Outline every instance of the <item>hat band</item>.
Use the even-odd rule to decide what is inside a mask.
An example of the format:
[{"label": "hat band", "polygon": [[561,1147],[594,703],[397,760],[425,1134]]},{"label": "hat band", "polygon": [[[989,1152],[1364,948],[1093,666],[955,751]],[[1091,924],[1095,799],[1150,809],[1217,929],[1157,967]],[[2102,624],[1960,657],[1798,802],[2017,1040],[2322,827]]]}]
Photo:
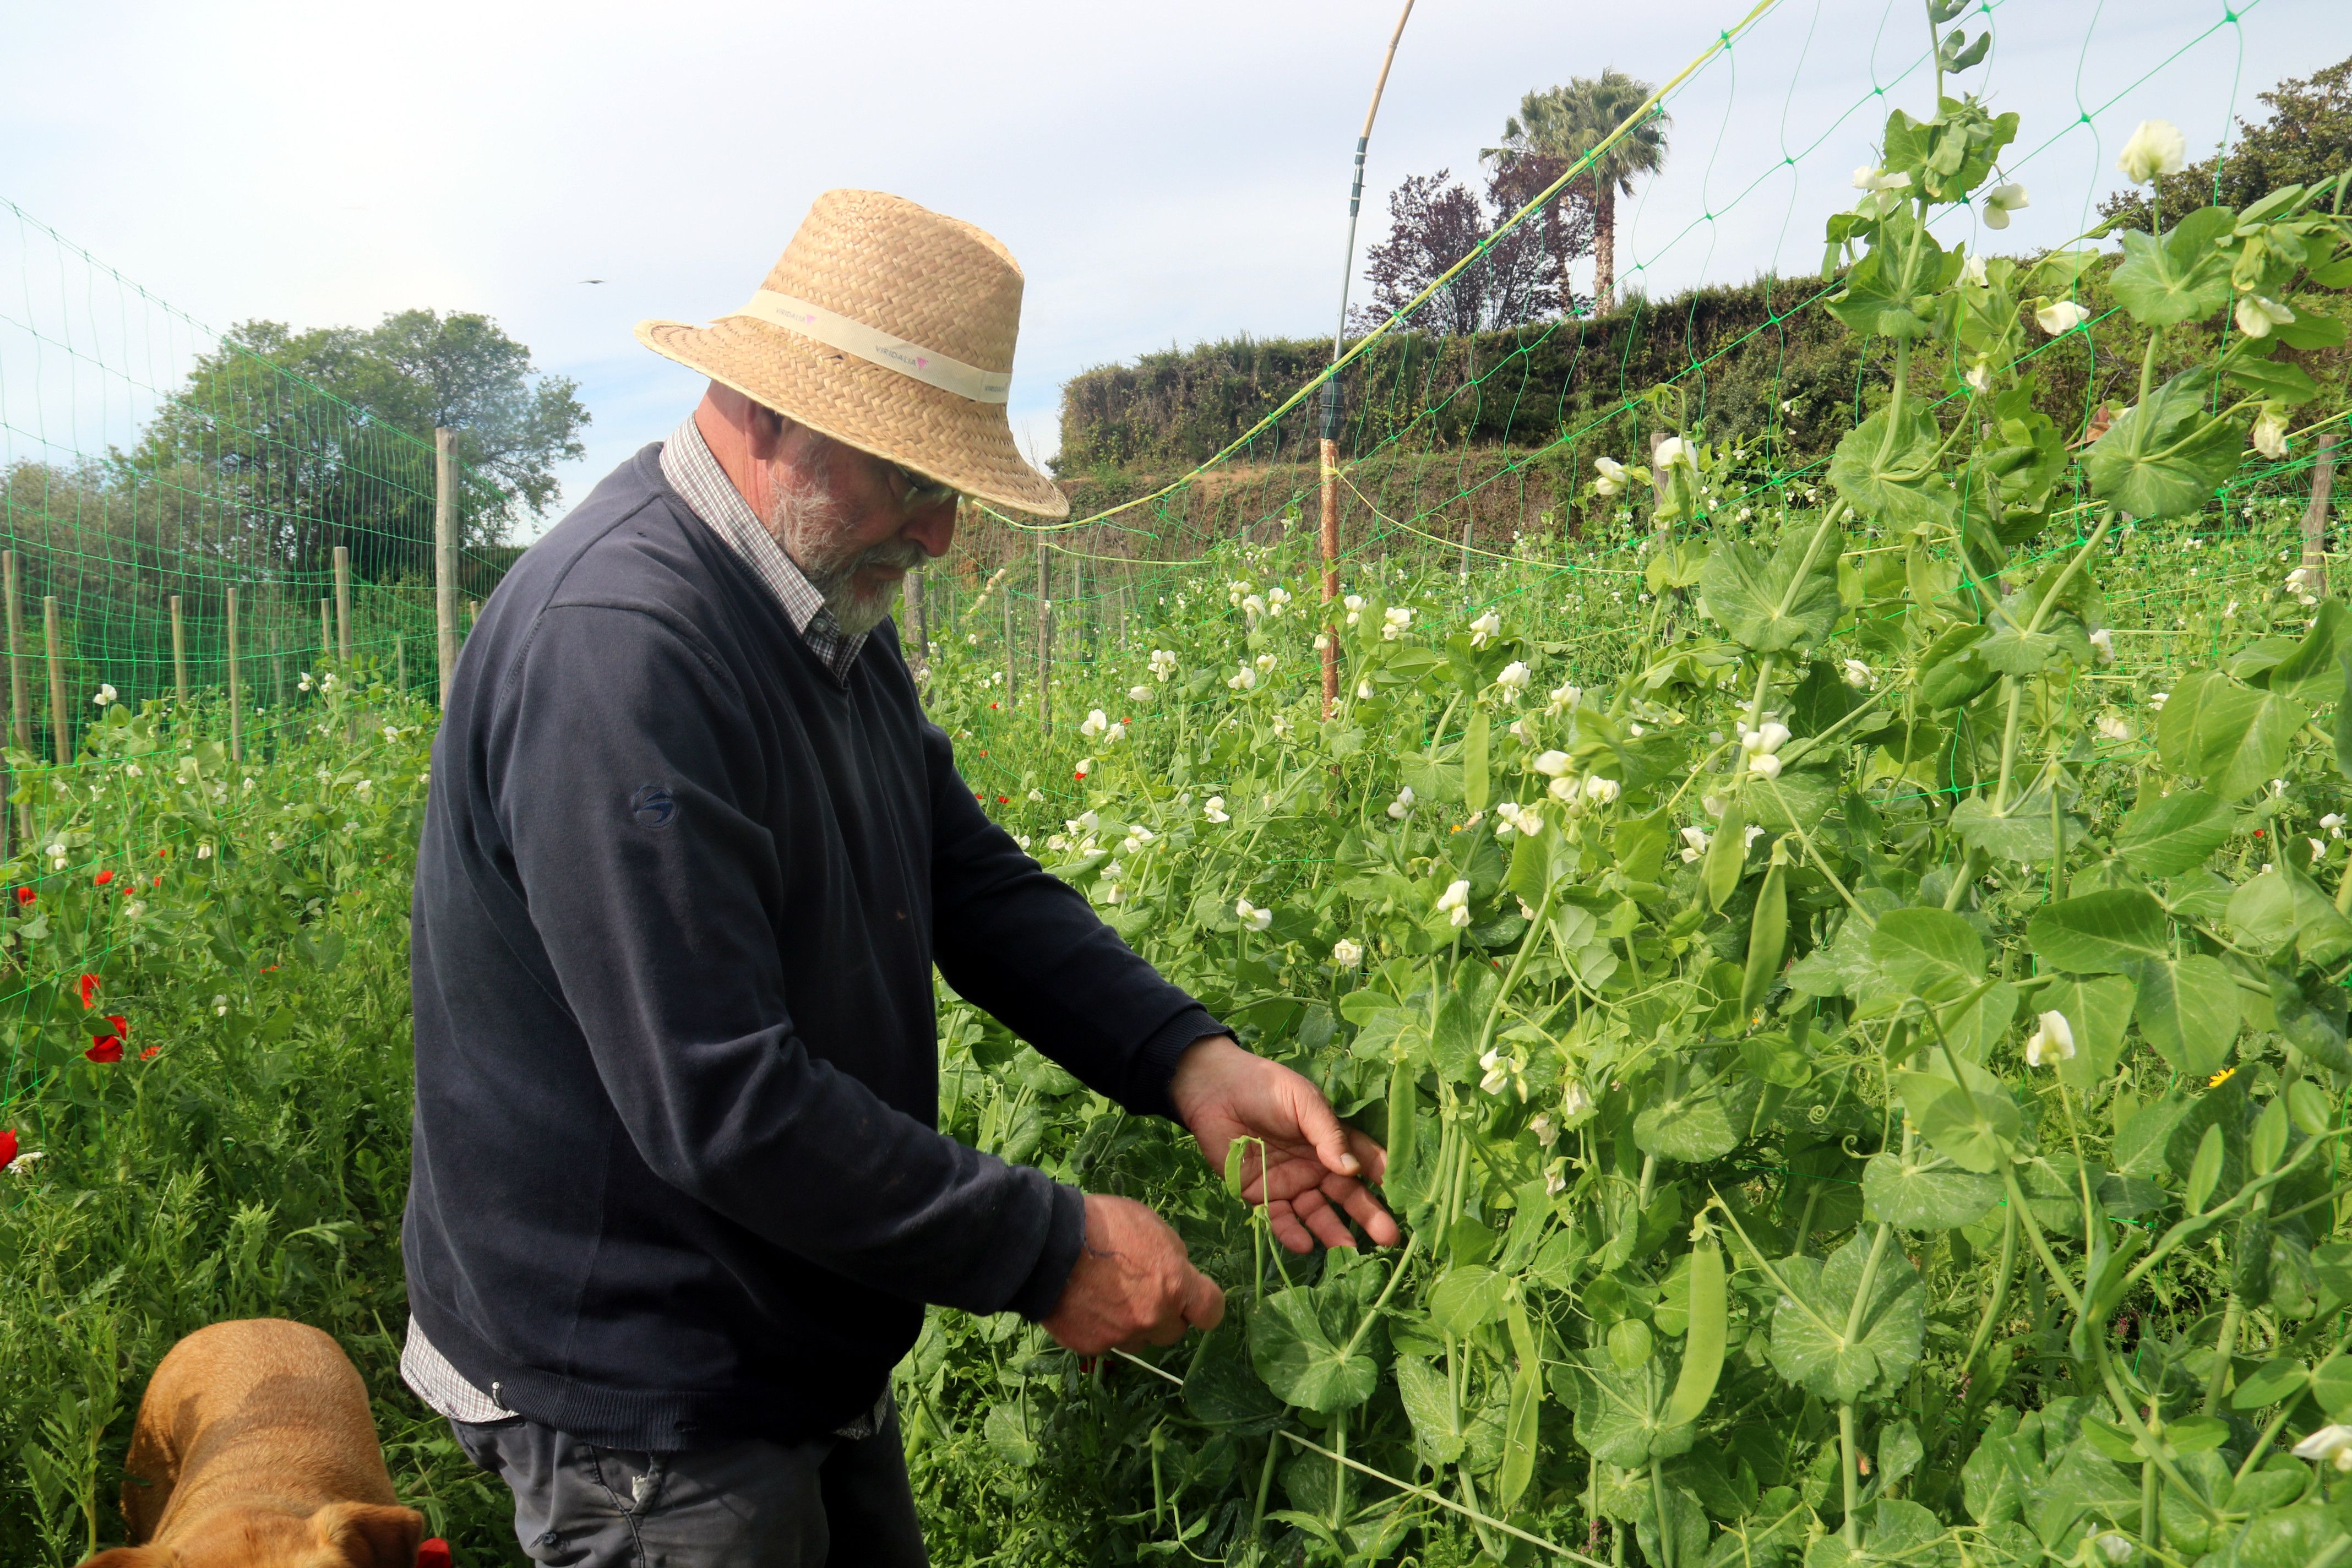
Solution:
[{"label": "hat band", "polygon": [[986,371],[809,302],[763,288],[747,304],[730,314],[762,321],[976,403],[1003,405],[1009,401],[1010,371]]}]

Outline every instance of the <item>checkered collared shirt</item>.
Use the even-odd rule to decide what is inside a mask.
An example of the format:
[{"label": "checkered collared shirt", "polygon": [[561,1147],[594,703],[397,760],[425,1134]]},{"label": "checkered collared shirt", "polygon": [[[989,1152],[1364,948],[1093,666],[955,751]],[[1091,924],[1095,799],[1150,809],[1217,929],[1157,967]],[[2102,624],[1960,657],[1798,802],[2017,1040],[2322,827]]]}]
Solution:
[{"label": "checkered collared shirt", "polygon": [[663,475],[699,518],[750,566],[781,605],[801,639],[843,686],[868,635],[845,636],[824,600],[748,504],[709,449],[690,415],[665,443],[659,461]]}]

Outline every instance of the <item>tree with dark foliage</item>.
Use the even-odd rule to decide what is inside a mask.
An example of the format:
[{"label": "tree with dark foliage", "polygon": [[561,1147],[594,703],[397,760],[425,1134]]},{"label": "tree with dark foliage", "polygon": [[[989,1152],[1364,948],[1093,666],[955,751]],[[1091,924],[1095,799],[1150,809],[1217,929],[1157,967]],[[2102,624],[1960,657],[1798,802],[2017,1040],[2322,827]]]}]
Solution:
[{"label": "tree with dark foliage", "polygon": [[[2311,184],[2352,167],[2352,58],[2303,79],[2284,80],[2258,97],[2272,111],[2263,124],[2239,120],[2241,135],[2235,146],[2158,180],[2159,206],[2168,222],[2189,211],[2213,204],[2241,209],[2270,192],[2287,185]],[[2123,218],[2134,226],[2147,227],[2149,203],[2144,190],[2128,186],[2101,203],[2102,216]]]},{"label": "tree with dark foliage", "polygon": [[1590,208],[1563,197],[1497,237],[1502,223],[1542,191],[1549,181],[1532,159],[1492,173],[1483,198],[1442,169],[1433,175],[1408,176],[1390,196],[1391,236],[1367,252],[1365,275],[1371,287],[1371,304],[1352,313],[1351,330],[1367,331],[1408,304],[1451,267],[1485,247],[1483,252],[1423,305],[1410,323],[1417,330],[1447,336],[1515,326],[1577,310],[1583,303],[1568,288],[1566,261],[1590,248]]}]

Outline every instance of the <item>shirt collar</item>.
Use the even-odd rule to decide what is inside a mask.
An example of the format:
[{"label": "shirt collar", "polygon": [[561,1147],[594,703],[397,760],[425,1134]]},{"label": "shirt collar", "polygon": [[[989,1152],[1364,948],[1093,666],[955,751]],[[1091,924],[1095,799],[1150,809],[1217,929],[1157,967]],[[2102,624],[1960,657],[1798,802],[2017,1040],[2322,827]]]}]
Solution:
[{"label": "shirt collar", "polygon": [[846,685],[851,669],[869,634],[845,635],[819,594],[753,511],[710,450],[693,416],[687,417],[664,445],[659,460],[663,475],[698,517],[751,569],[783,609],[796,634],[840,684]]}]

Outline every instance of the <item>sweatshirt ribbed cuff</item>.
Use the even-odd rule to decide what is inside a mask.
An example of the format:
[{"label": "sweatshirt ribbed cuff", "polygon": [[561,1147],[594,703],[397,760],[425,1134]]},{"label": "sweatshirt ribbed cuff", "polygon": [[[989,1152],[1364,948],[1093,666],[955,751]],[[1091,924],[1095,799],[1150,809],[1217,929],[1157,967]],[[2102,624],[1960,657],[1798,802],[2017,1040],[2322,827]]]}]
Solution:
[{"label": "sweatshirt ribbed cuff", "polygon": [[1037,1263],[1004,1307],[1030,1321],[1039,1321],[1053,1313],[1083,1248],[1085,1235],[1085,1196],[1077,1188],[1059,1183],[1053,1184],[1053,1209],[1045,1242]]},{"label": "sweatshirt ribbed cuff", "polygon": [[1183,1053],[1201,1039],[1230,1032],[1205,1009],[1195,1003],[1182,1010],[1146,1038],[1137,1054],[1136,1102],[1129,1109],[1181,1121],[1169,1094],[1169,1086]]}]

